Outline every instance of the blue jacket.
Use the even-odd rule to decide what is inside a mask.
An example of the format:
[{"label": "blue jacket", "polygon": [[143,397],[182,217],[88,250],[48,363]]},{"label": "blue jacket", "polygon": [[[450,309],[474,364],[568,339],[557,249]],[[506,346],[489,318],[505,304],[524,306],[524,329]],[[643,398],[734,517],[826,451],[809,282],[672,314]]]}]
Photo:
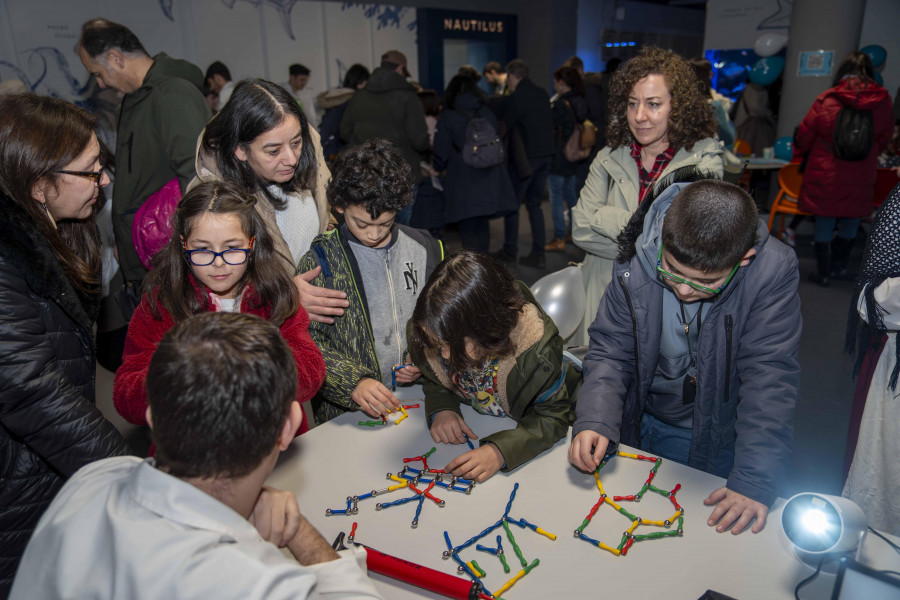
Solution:
[{"label": "blue jacket", "polygon": [[[698,350],[698,385],[694,406],[690,466],[713,473],[720,452],[734,448],[734,463],[728,476],[728,489],[770,506],[778,494],[777,485],[791,452],[799,376],[798,350],[801,328],[797,257],[791,249],[768,235],[766,227],[760,223],[755,257],[748,266],[741,268],[704,315]],[[646,216],[644,230],[637,242],[637,254],[627,262],[615,262],[612,282],[603,296],[596,319],[589,329],[590,348],[584,362],[584,383],[576,409],[575,434],[590,429],[608,437],[611,441],[640,446],[640,421],[658,360],[665,286],[655,275],[662,219],[676,193],[687,184],[674,184],[656,200]]]}]

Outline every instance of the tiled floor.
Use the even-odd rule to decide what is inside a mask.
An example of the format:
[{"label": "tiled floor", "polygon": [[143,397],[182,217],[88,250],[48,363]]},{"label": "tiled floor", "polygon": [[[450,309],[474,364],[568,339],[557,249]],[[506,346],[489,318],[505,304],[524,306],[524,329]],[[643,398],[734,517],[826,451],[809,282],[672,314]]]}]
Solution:
[{"label": "tiled floor", "polygon": [[[842,488],[841,473],[853,388],[851,377],[851,358],[841,353],[853,283],[834,283],[828,288],[821,288],[807,281],[805,276],[815,268],[810,239],[802,236],[798,241],[798,254],[800,258],[800,293],[802,301],[803,329],[800,349],[801,383],[795,430],[795,450],[782,492],[785,498],[800,491],[815,491],[837,494]],[[135,448],[147,448],[146,431],[123,423],[111,406],[112,374],[98,367],[97,389],[98,405],[125,433]],[[544,275],[566,267],[569,261],[579,261],[584,254],[574,246],[569,244],[565,252],[547,252],[547,269],[542,271],[522,266],[513,266],[516,276],[530,285]],[[523,208],[520,220],[520,257],[529,253],[531,241],[528,217]],[[502,220],[493,220],[491,226],[493,250],[501,247],[503,236]],[[446,233],[445,245],[448,253],[459,248],[458,235],[453,231]],[[549,205],[545,204],[545,226],[552,232]],[[854,256],[857,262],[862,249],[856,247]]]}]

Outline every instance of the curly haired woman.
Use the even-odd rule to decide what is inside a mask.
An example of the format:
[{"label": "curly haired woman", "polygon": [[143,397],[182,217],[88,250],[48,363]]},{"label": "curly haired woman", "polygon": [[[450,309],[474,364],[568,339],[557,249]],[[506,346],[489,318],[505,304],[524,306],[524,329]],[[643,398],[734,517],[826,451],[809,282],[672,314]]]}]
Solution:
[{"label": "curly haired woman", "polygon": [[596,315],[600,300],[611,278],[613,262],[618,253],[616,238],[646,195],[661,179],[678,180],[677,170],[684,168],[698,168],[703,172],[721,178],[723,171],[721,143],[714,139],[716,124],[705,98],[700,95],[693,70],[686,61],[674,53],[654,47],[644,47],[640,53],[617,70],[611,81],[606,147],[595,158],[577,204],[572,210],[573,241],[587,253],[583,266],[587,300],[580,343],[588,343],[587,330]]}]

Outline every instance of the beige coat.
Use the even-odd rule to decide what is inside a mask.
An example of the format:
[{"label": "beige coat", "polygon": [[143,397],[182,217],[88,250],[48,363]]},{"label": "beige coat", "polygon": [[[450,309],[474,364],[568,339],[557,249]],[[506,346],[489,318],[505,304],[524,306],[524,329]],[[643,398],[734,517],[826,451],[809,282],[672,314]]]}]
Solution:
[{"label": "beige coat", "polygon": [[[311,126],[309,130],[312,143],[314,147],[317,166],[314,186],[311,192],[317,207],[319,222],[319,234],[324,233],[329,225],[330,209],[326,195],[326,187],[331,175],[325,162],[321,146],[319,133]],[[296,274],[296,265],[292,259],[290,251],[277,225],[274,208],[263,193],[256,193],[257,201],[256,208],[273,239],[276,251],[283,260],[284,266],[290,278]],[[202,141],[205,130],[198,137],[195,163],[196,175],[187,187],[188,192],[201,182],[218,181],[223,179],[219,171],[214,157],[202,149]]]},{"label": "beige coat", "polygon": [[[614,149],[606,146],[595,158],[577,204],[572,210],[572,228],[573,242],[587,253],[582,266],[585,285],[586,301],[585,315],[580,332],[575,333],[569,344],[586,345],[588,341],[587,330],[595,318],[601,298],[611,279],[614,260],[618,254],[617,237],[637,208],[640,184],[637,166],[628,145]],[[706,137],[689,149],[680,149],[657,180],[682,167],[696,165],[702,170],[722,176],[723,168],[721,142]]]}]

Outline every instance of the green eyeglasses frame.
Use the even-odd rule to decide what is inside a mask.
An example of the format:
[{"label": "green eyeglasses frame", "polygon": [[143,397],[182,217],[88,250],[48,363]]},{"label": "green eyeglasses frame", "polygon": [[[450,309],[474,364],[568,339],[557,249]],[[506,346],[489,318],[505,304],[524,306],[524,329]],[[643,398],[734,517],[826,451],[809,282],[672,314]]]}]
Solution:
[{"label": "green eyeglasses frame", "polygon": [[741,263],[741,260],[735,265],[722,285],[715,289],[707,287],[685,279],[679,276],[673,274],[663,269],[662,264],[662,258],[663,246],[661,243],[658,255],[657,270],[663,279],[678,284],[683,284],[687,285],[693,289],[708,294],[716,295],[722,292],[735,275]]}]

